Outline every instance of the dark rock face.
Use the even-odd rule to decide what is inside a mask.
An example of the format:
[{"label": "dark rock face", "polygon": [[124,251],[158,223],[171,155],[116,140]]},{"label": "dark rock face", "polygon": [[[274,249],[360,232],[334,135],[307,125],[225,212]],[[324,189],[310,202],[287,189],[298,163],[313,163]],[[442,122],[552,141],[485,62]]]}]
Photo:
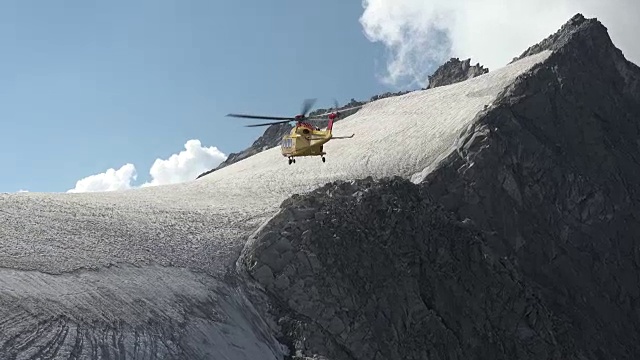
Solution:
[{"label": "dark rock face", "polygon": [[330,184],[306,196],[293,198],[283,204],[283,210],[258,235],[241,260],[251,274],[283,306],[275,315],[299,357],[321,355],[331,359],[416,359],[420,358],[461,359],[566,358],[573,352],[571,339],[564,340],[560,332],[564,325],[555,320],[532,285],[528,283],[510,261],[497,257],[486,245],[483,235],[467,223],[461,222],[432,202],[422,189],[406,180],[393,179],[380,182],[365,180],[353,183],[341,182]]},{"label": "dark rock face", "polygon": [[468,59],[461,61],[457,58],[452,58],[437,69],[432,75],[428,77],[429,83],[426,89],[453,84],[473,78],[489,72],[490,71],[479,64],[479,63],[473,66],[470,65],[470,59]]},{"label": "dark rock face", "polygon": [[603,26],[596,21],[576,17],[554,37],[558,42],[546,40],[534,49],[557,49],[547,62],[515,83],[476,126],[470,128],[461,140],[458,156],[426,180],[430,192],[460,216],[472,218],[481,228],[497,234],[491,244],[501,255],[516,259],[524,275],[539,284],[552,310],[558,318],[576,327],[571,334],[586,358],[632,358],[640,354],[640,315],[637,311],[640,289],[638,277],[640,249],[636,239],[640,231],[640,180],[640,151],[638,139],[640,132],[640,93],[638,89],[640,69],[624,59],[620,51],[613,46]]},{"label": "dark rock face", "polygon": [[576,15],[557,33],[524,53],[529,55],[545,50],[555,50],[549,58],[513,83],[460,137],[457,150],[417,186],[400,180],[331,184],[305,197],[295,197],[283,204],[283,211],[259,232],[242,257],[242,263],[279,306],[272,312],[279,320],[286,340],[300,357],[316,355],[334,359],[402,359],[421,358],[446,359],[573,359],[636,358],[640,352],[640,279],[640,246],[636,240],[640,230],[640,68],[626,60],[611,42],[604,26],[595,20]]}]

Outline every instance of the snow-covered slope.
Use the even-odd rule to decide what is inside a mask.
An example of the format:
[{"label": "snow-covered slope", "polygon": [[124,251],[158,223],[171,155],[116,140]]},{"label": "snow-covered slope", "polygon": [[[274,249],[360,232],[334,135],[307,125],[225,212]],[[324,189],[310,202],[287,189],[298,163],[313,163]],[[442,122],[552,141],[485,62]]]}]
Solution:
[{"label": "snow-covered slope", "polygon": [[116,192],[75,194],[50,194],[26,193],[1,196],[0,220],[3,224],[0,238],[0,266],[57,272],[123,262],[141,263],[149,261],[165,265],[184,266],[221,274],[226,266],[233,263],[248,234],[275,211],[281,202],[292,194],[307,191],[332,180],[391,176],[398,175],[408,177],[419,172],[451,152],[456,139],[460,133],[486,105],[490,105],[497,95],[519,75],[547,57],[550,53],[544,52],[521,60],[506,67],[461,83],[379,100],[368,104],[354,115],[339,122],[334,129],[336,135],[356,134],[352,139],[330,141],[325,147],[327,162],[323,164],[319,157],[300,158],[291,166],[279,153],[279,148],[272,148],[192,182]]},{"label": "snow-covered slope", "polygon": [[[333,180],[420,174],[451,153],[459,135],[515,78],[546,58],[548,51],[522,59],[499,70],[459,83],[371,102],[354,115],[339,122],[334,128],[336,135],[356,134],[353,139],[331,141],[325,146],[327,162],[323,164],[319,158],[300,158],[292,166],[273,148],[187,183],[115,192],[74,194],[30,193],[0,195],[0,269],[0,323],[0,350],[6,352],[43,347],[51,355],[58,351],[89,356],[113,338],[111,349],[133,349],[142,345],[155,347],[146,352],[151,358],[172,352],[181,356],[200,356],[205,349],[221,349],[221,356],[236,358],[242,354],[249,358],[258,353],[275,358],[280,350],[263,323],[257,320],[243,296],[223,282],[228,269],[234,264],[249,235],[276,212],[281,202],[293,194],[308,191]],[[111,264],[121,264],[114,268],[104,269]]]}]

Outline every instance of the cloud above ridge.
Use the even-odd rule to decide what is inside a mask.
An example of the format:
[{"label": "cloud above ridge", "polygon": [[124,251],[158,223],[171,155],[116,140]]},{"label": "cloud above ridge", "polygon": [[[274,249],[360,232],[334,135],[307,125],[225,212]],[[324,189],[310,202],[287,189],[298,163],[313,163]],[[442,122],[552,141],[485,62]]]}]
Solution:
[{"label": "cloud above ridge", "polygon": [[135,188],[178,183],[193,180],[201,173],[216,167],[228,157],[215,147],[203,147],[199,140],[192,139],[186,142],[182,151],[172,155],[167,159],[156,159],[149,171],[152,180],[139,186],[134,185],[138,175],[135,165],[128,163],[117,169],[111,168],[102,173],[89,176],[77,181],[75,187],[67,192],[73,193],[124,190]]},{"label": "cloud above ridge", "polygon": [[492,70],[502,67],[525,50],[555,32],[577,12],[589,18],[596,17],[607,27],[614,43],[622,50],[630,61],[640,65],[640,44],[635,37],[640,31],[640,23],[636,20],[640,11],[640,0],[525,0],[506,2],[499,0],[431,0],[362,0],[363,14],[359,20],[366,36],[371,42],[379,42],[389,51],[386,72],[382,77],[382,81],[393,86],[427,85],[427,77],[440,65],[453,56],[463,59],[471,58],[473,64],[478,62]]},{"label": "cloud above ridge", "polygon": [[133,187],[131,183],[137,179],[137,174],[134,164],[127,163],[118,169],[111,168],[102,173],[89,176],[77,181],[75,188],[68,191],[73,193],[84,192],[111,191],[129,189]]},{"label": "cloud above ridge", "polygon": [[156,159],[150,170],[152,181],[141,186],[151,186],[178,183],[195,179],[199,174],[216,167],[228,157],[215,147],[202,147],[200,140],[189,140],[184,145],[185,149],[179,153],[171,155],[167,160]]}]

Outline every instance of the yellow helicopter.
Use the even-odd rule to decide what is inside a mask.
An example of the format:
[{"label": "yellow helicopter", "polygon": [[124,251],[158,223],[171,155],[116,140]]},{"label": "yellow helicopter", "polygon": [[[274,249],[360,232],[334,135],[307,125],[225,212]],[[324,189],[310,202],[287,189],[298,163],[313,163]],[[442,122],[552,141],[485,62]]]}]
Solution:
[{"label": "yellow helicopter", "polygon": [[[229,114],[226,116],[244,118],[278,120],[274,122],[249,125],[245,127],[267,126],[295,121],[295,125],[291,130],[289,134],[283,136],[280,145],[282,155],[288,158],[289,165],[295,162],[295,157],[312,156],[321,156],[323,162],[327,162],[324,156],[327,153],[323,151],[323,145],[333,139],[343,139],[352,138],[355,134],[349,136],[335,137],[332,133],[333,122],[338,119],[342,112],[359,109],[363,106],[352,107],[338,111],[338,105],[336,101],[334,111],[309,117],[308,118],[307,114],[317,99],[306,99],[303,103],[302,110],[300,114],[293,117],[279,117],[239,114]],[[328,120],[328,125],[324,131],[308,122],[317,121],[325,121]]]}]

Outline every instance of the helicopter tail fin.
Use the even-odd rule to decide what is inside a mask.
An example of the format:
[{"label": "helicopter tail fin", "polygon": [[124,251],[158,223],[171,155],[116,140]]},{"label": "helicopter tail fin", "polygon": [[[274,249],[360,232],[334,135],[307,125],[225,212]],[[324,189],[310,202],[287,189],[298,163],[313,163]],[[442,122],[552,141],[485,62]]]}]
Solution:
[{"label": "helicopter tail fin", "polygon": [[338,115],[335,113],[333,113],[329,115],[329,121],[327,126],[327,130],[329,134],[331,134],[333,125],[335,120],[336,120]]}]

